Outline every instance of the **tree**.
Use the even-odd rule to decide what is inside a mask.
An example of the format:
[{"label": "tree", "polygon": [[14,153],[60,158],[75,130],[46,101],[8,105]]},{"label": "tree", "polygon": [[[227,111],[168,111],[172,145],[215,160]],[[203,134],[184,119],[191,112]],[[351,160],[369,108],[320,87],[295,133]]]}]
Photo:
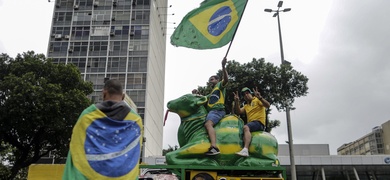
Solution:
[{"label": "tree", "polygon": [[[280,66],[275,66],[274,64],[267,62],[262,58],[257,60],[254,58],[251,62],[242,64],[236,61],[228,61],[226,68],[229,75],[229,83],[226,92],[225,104],[227,113],[232,113],[234,100],[233,96],[233,92],[237,91],[240,92],[242,87],[247,87],[251,89],[258,87],[261,94],[268,101],[279,111],[285,110],[286,107],[293,107],[293,103],[295,98],[307,95],[308,91],[307,82],[308,82],[308,78],[299,72],[293,69],[293,67],[289,64],[283,64]],[[271,113],[271,108],[266,111],[267,117],[267,127],[268,131],[275,127],[279,126],[280,122],[279,120],[268,120]],[[198,87],[198,91],[203,95],[209,94],[212,89],[206,86],[204,87]],[[222,70],[219,70],[216,74],[222,77]],[[245,122],[246,117],[241,115]]]},{"label": "tree", "polygon": [[71,135],[73,126],[77,120],[80,113],[92,102],[86,96],[93,92],[92,83],[83,80],[77,67],[72,64],[54,64],[42,54],[36,54],[32,51],[16,55],[18,56],[14,59],[5,54],[0,55],[0,139],[1,145],[0,150],[8,151],[7,155],[5,160],[9,163],[9,174],[1,176],[1,179],[13,179],[18,173],[22,169],[37,161],[42,157],[50,153],[56,157],[66,157],[69,147],[69,142]]},{"label": "tree", "polygon": [[178,149],[178,145],[176,145],[173,147],[170,145],[168,145],[168,149],[163,149],[162,155],[164,156],[169,152],[174,151]]}]

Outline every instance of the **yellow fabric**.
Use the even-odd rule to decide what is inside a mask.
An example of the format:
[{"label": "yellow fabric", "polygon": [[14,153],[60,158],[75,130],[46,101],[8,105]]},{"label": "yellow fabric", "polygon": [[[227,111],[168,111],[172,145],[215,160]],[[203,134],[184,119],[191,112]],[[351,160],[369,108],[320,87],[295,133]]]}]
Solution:
[{"label": "yellow fabric", "polygon": [[[191,18],[189,20],[197,29],[200,32],[211,42],[214,44],[218,43],[233,27],[234,25],[239,19],[238,13],[235,7],[233,2],[230,0],[225,2],[217,4],[208,9],[207,9]],[[231,21],[224,32],[217,36],[214,36],[208,32],[209,21],[211,17],[219,8],[223,7],[227,6],[231,8],[232,12],[230,13],[231,19]]]},{"label": "yellow fabric", "polygon": [[246,114],[248,123],[255,120],[259,120],[263,125],[265,125],[266,113],[266,109],[263,105],[261,101],[256,97],[253,97],[253,98],[250,104],[245,104],[244,107]]},{"label": "yellow fabric", "polygon": [[[107,116],[103,112],[97,109],[95,105],[91,105],[80,117],[75,126],[73,130],[71,143],[70,144],[70,153],[72,157],[73,166],[79,171],[88,179],[119,179],[123,180],[138,177],[139,170],[139,166],[138,164],[128,173],[122,176],[116,177],[108,177],[101,174],[93,169],[88,162],[85,154],[84,144],[86,139],[87,133],[86,135],[86,130],[95,120],[104,118]],[[141,131],[139,140],[139,144],[143,145],[142,144],[143,125],[141,117],[132,110],[124,119],[124,121],[135,121],[140,128]],[[137,158],[138,162],[138,156],[133,158]],[[141,152],[141,146],[139,150]]]},{"label": "yellow fabric", "polygon": [[64,173],[65,164],[31,164],[29,167],[27,179],[30,180],[50,180],[61,179],[62,177],[63,171]]},{"label": "yellow fabric", "polygon": [[226,88],[225,90],[226,84],[224,87],[223,85],[224,79],[216,84],[212,91],[208,96],[208,110],[224,110],[225,108],[225,100]]}]

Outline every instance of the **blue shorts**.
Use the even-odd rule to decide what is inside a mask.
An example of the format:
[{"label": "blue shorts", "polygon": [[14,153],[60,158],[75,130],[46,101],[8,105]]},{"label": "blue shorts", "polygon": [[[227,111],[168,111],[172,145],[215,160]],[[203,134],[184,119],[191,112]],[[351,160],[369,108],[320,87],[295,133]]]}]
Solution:
[{"label": "blue shorts", "polygon": [[211,120],[215,126],[226,114],[227,113],[223,110],[212,110],[207,114],[206,121],[209,120]]},{"label": "blue shorts", "polygon": [[246,124],[249,128],[250,130],[250,132],[259,131],[264,131],[264,126],[260,121],[256,120],[255,120],[253,121],[252,121]]}]

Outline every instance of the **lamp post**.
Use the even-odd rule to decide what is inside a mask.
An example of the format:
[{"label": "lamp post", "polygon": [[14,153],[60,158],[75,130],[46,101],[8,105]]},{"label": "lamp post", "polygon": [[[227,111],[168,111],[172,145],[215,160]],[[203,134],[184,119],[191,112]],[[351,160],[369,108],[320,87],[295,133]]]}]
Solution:
[{"label": "lamp post", "polygon": [[[293,143],[291,125],[290,112],[290,108],[286,102],[286,119],[287,123],[288,139],[289,150],[290,160],[291,178],[292,180],[296,180],[296,172],[294,156],[293,149]],[[278,23],[279,39],[280,45],[281,61],[281,65],[289,63],[288,61],[285,61],[284,56],[282,39],[280,22],[279,13],[282,12],[287,12],[291,10],[291,8],[286,8],[282,10],[280,8],[282,7],[283,3],[283,1],[279,1],[277,7],[279,8],[276,10],[268,9],[264,9],[265,12],[275,12],[273,16],[273,17],[277,17]]]}]

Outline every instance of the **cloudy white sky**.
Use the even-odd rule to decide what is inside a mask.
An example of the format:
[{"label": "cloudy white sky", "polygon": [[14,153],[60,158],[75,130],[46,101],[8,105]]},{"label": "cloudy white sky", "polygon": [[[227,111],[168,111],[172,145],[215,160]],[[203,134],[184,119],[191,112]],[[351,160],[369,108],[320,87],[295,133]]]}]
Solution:
[{"label": "cloudy white sky", "polygon": [[[280,14],[285,59],[291,62],[293,67],[309,78],[309,94],[305,97],[297,98],[294,104],[297,110],[291,111],[291,115],[293,138],[295,144],[329,144],[331,154],[337,154],[336,150],[343,144],[361,137],[370,132],[372,128],[390,120],[390,60],[389,56],[390,42],[390,23],[388,22],[390,1],[386,0],[345,0],[341,1],[337,0],[285,0],[283,6],[293,10]],[[198,7],[202,0],[169,0],[169,5],[168,12],[176,14],[168,16],[168,26],[165,87],[165,103],[191,91],[198,86],[204,86],[210,75],[215,74],[221,66],[221,61],[226,53],[228,46],[211,50],[196,50],[169,45],[169,36],[185,14],[191,10]],[[0,53],[6,53],[13,57],[28,50],[46,54],[54,3],[43,0],[0,0]],[[263,12],[265,8],[276,9],[277,0],[250,0],[227,58],[242,63],[250,62],[254,58],[265,58],[266,61],[279,65],[280,61],[279,41],[277,25],[277,19],[272,17],[272,13]],[[180,120],[176,114],[170,113],[164,129],[164,148],[178,144],[176,136],[177,129]],[[282,124],[272,132],[281,144],[288,140],[285,112],[277,112],[276,108],[271,106],[273,110],[270,119],[280,119]]]}]

